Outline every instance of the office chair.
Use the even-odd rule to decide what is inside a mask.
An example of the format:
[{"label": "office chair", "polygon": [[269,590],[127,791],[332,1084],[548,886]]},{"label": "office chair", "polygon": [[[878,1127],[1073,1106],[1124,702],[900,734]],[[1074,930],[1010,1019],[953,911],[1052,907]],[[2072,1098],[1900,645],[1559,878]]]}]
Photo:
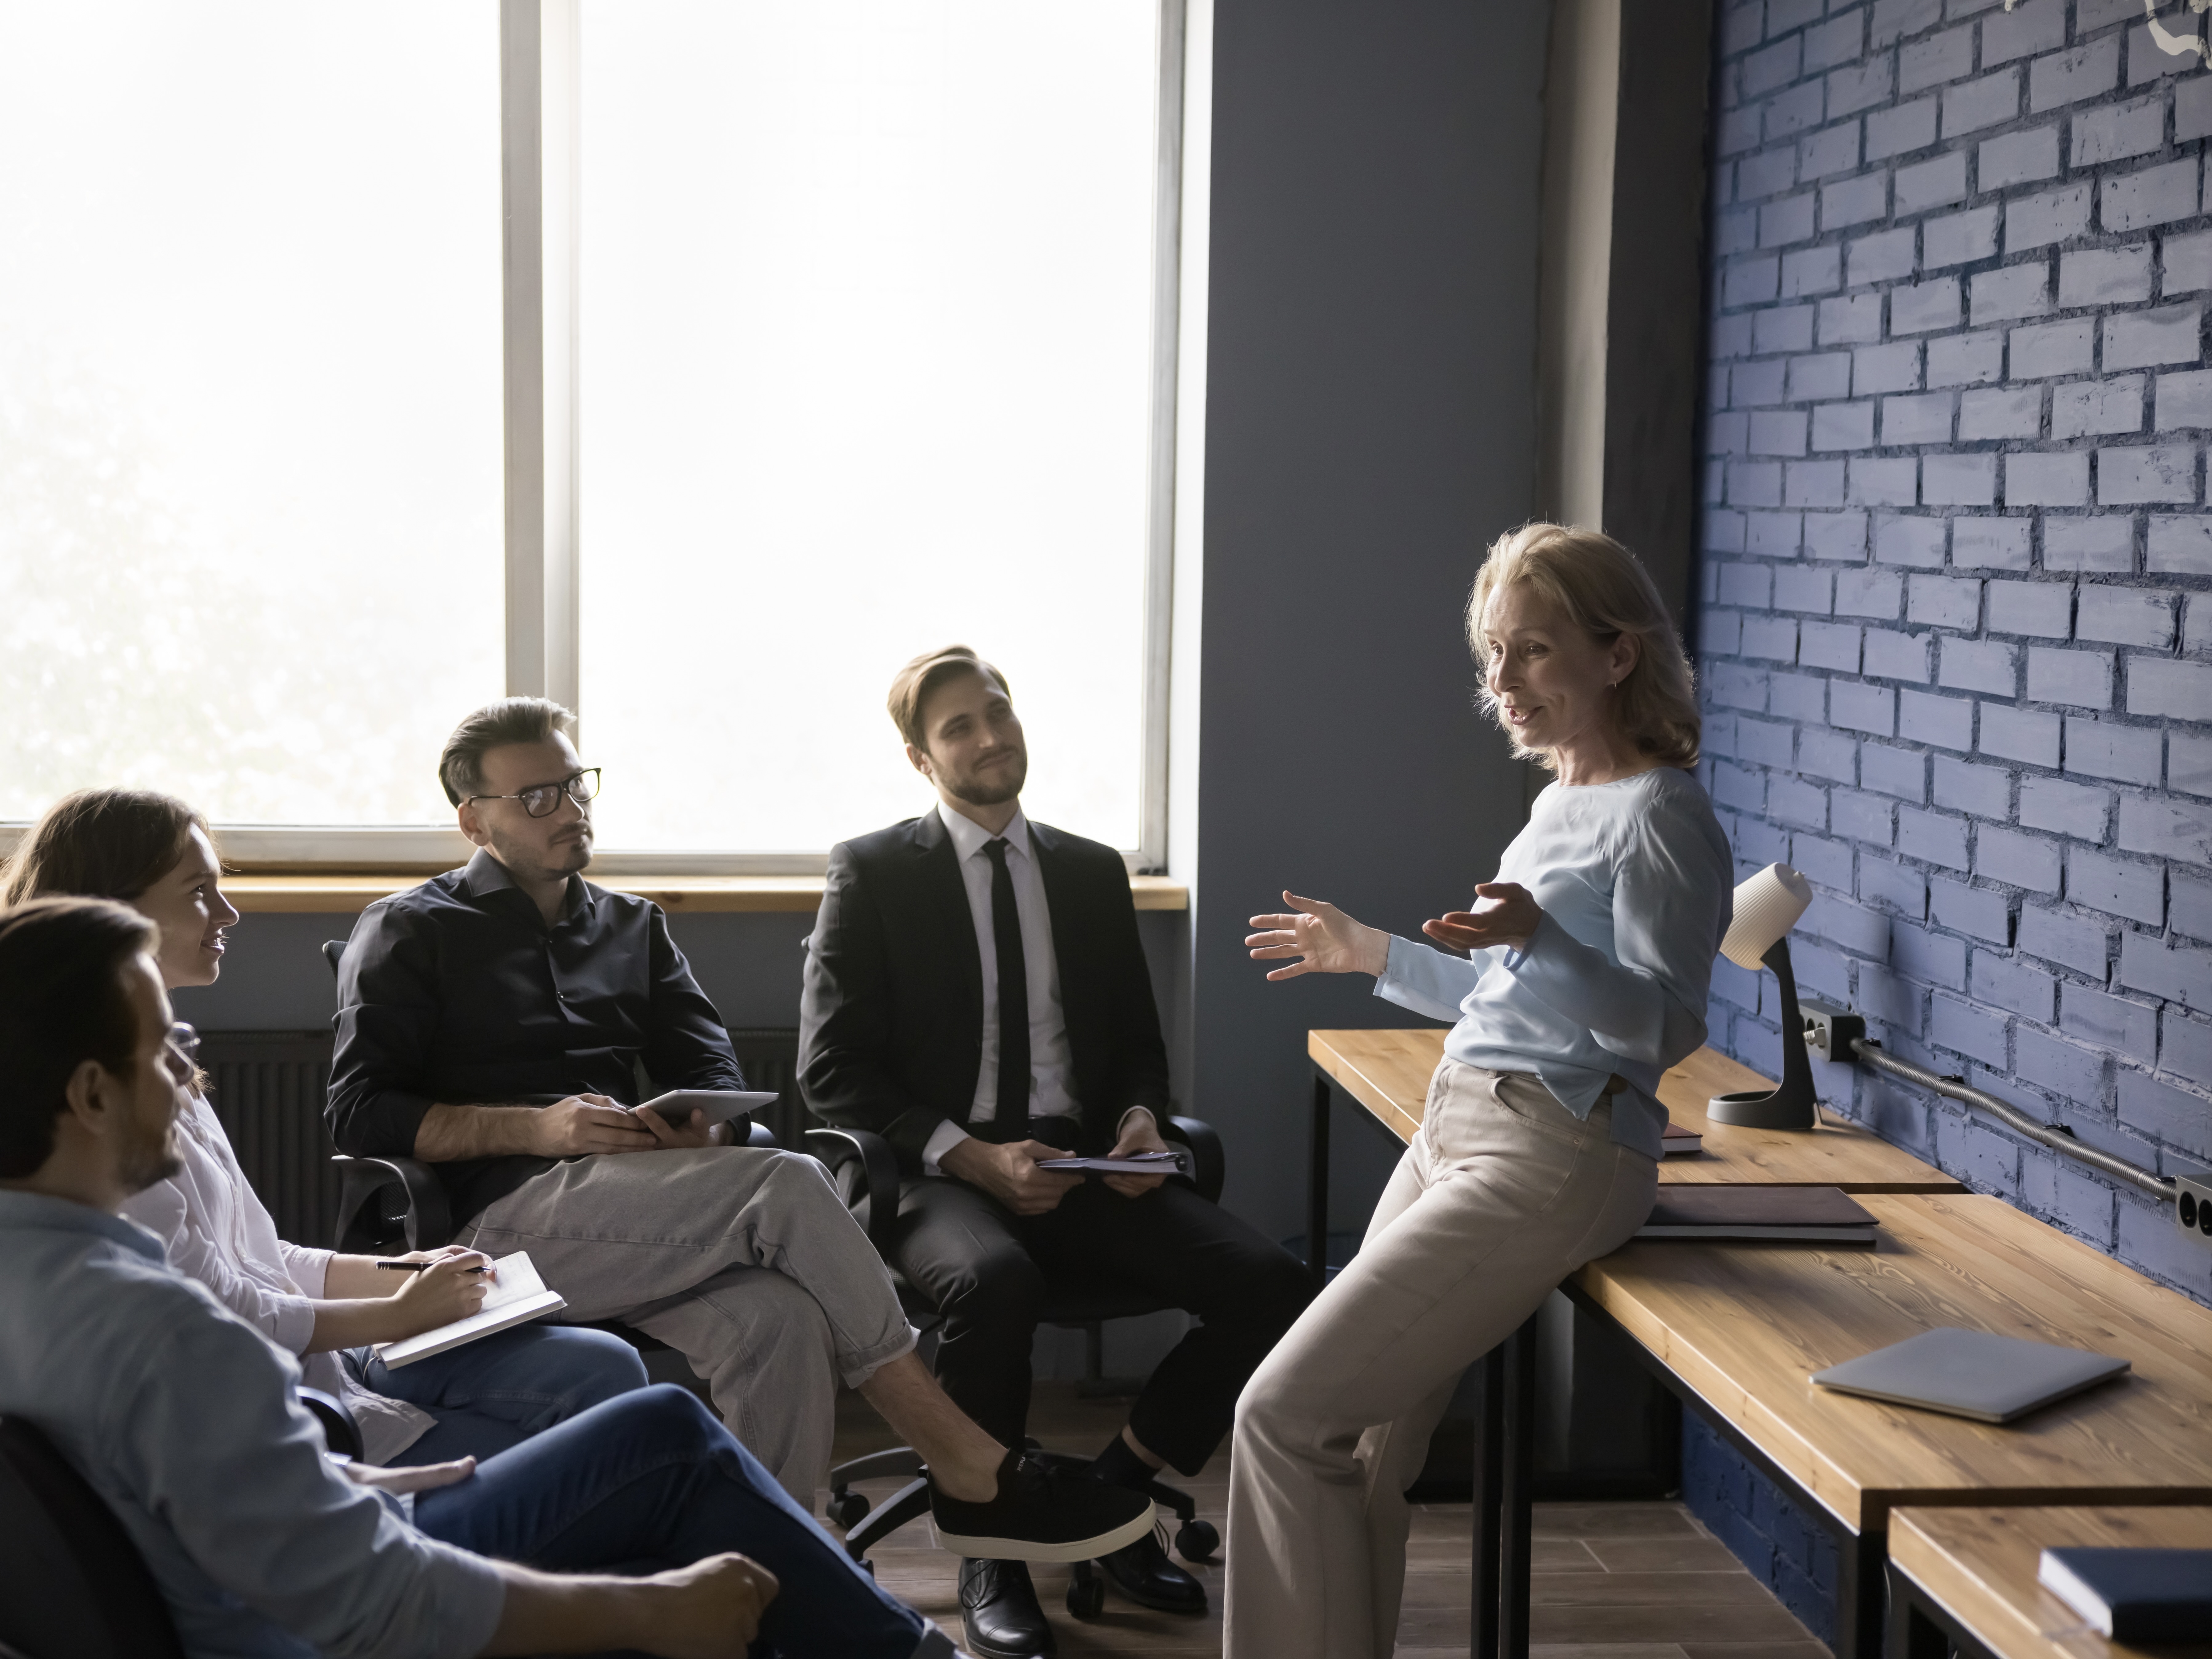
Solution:
[{"label": "office chair", "polygon": [[[38,1429],[20,1418],[0,1417],[0,1659],[185,1659],[166,1603],[129,1534],[107,1505]],[[296,1395],[322,1428],[329,1449],[358,1459],[363,1453],[359,1428],[342,1401],[325,1392],[301,1386]]]},{"label": "office chair", "polygon": [[[454,1230],[444,1188],[428,1165],[404,1157],[356,1157],[333,1153],[342,1182],[334,1246],[340,1253],[368,1255],[398,1254],[402,1238],[406,1250],[434,1249],[451,1243]],[[646,1353],[664,1350],[667,1345],[635,1328],[613,1321],[582,1322],[584,1328],[606,1331]],[[348,941],[330,939],[322,945],[323,954],[335,979]],[[750,1124],[748,1146],[775,1148],[774,1133],[757,1121]]]},{"label": "office chair", "polygon": [[8,1564],[0,1575],[0,1643],[30,1659],[185,1659],[167,1608],[150,1571],[120,1521],[41,1431],[21,1418],[0,1418],[0,1557]]},{"label": "office chair", "polygon": [[[343,1253],[371,1255],[397,1252],[402,1238],[406,1250],[434,1249],[452,1242],[453,1226],[443,1187],[426,1164],[404,1157],[362,1157],[333,1154],[342,1181],[334,1248]],[[335,979],[348,940],[326,940],[321,951]],[[773,1133],[757,1121],[750,1125],[748,1146],[772,1148],[777,1146]],[[397,1196],[397,1205],[370,1202],[389,1193]],[[641,1339],[626,1328],[620,1333],[635,1342]]]},{"label": "office chair", "polygon": [[[929,1510],[925,1465],[912,1448],[900,1447],[840,1464],[831,1470],[828,1516],[846,1530],[846,1548],[854,1559],[863,1561],[872,1544]],[[806,1131],[806,1139],[889,1266],[901,1179],[895,1156],[885,1139],[866,1130],[824,1127]],[[1170,1305],[1139,1291],[1092,1286],[1050,1285],[1040,1320],[1047,1325],[1085,1330],[1095,1357],[1103,1321],[1158,1313]],[[1209,1124],[1194,1118],[1170,1115],[1161,1126],[1164,1138],[1186,1150],[1187,1177],[1207,1201],[1218,1202],[1226,1170],[1221,1142]],[[1144,1491],[1178,1518],[1174,1547],[1188,1560],[1205,1560],[1219,1548],[1219,1533],[1211,1523],[1196,1518],[1194,1499],[1179,1488],[1155,1480]],[[1089,1562],[1073,1563],[1066,1603],[1078,1619],[1096,1619],[1103,1610],[1105,1583]],[[894,1268],[891,1273],[909,1321],[923,1330],[939,1322],[935,1308]],[[908,1482],[876,1510],[850,1486],[861,1480],[906,1477]],[[1031,1441],[1028,1455],[1048,1467],[1074,1473],[1088,1468],[1090,1457],[1042,1451]]]}]

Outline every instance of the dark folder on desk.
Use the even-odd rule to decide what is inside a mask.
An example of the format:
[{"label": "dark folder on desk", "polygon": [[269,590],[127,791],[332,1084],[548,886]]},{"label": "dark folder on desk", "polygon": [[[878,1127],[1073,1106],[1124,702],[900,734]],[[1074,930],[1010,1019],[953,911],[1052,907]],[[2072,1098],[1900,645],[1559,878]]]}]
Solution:
[{"label": "dark folder on desk", "polygon": [[1765,1243],[1785,1242],[1873,1245],[1878,1219],[1838,1188],[1725,1184],[1662,1187],[1653,1210],[1636,1239],[1675,1239],[1713,1243]]},{"label": "dark folder on desk", "polygon": [[2148,1547],[2045,1547],[2039,1557],[2039,1580],[2104,1635],[2123,1644],[2190,1643],[2203,1639],[2212,1628],[2212,1549]]}]

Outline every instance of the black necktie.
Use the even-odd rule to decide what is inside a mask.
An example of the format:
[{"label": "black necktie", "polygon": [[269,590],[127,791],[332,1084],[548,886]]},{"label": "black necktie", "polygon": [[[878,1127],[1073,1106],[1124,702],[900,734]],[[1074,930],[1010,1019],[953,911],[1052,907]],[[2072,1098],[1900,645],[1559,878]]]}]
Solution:
[{"label": "black necktie", "polygon": [[1008,843],[1003,837],[990,841],[984,849],[992,864],[992,922],[996,962],[999,1037],[997,1095],[994,1138],[1001,1145],[1028,1139],[1030,1078],[1030,1026],[1025,958],[1019,917],[1007,859]]}]

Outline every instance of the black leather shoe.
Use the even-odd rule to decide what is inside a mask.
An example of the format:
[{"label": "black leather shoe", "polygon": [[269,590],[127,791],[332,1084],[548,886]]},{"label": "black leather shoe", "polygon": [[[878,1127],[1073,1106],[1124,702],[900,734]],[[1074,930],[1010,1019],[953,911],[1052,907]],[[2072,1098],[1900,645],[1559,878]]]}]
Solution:
[{"label": "black leather shoe", "polygon": [[1057,1652],[1054,1639],[1039,1604],[1026,1564],[1020,1561],[963,1559],[959,1585],[966,1648],[977,1659],[1049,1659]]},{"label": "black leather shoe", "polygon": [[1107,1578],[1122,1595],[1143,1607],[1179,1614],[1200,1615],[1206,1612],[1207,1600],[1203,1584],[1173,1562],[1163,1546],[1159,1529],[1098,1559]]}]

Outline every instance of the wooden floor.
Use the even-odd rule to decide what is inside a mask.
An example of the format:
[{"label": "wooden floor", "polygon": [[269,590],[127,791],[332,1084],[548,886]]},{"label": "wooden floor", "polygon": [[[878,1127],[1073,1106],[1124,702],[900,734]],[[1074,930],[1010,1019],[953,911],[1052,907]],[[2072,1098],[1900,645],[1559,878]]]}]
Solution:
[{"label": "wooden floor", "polygon": [[[1827,1651],[1680,1505],[1659,1502],[1538,1506],[1532,1615],[1534,1659],[1827,1659]],[[1416,1511],[1398,1659],[1455,1659],[1468,1653],[1469,1510],[1439,1504]],[[1206,1583],[1212,1605],[1205,1619],[1181,1618],[1138,1608],[1109,1589],[1104,1614],[1094,1623],[1078,1622],[1065,1612],[1066,1568],[1033,1569],[1063,1656],[1145,1654],[1214,1659],[1220,1654],[1219,1565],[1190,1567]],[[872,1552],[878,1581],[960,1639],[956,1558],[939,1549],[927,1520],[908,1526]],[[1038,1384],[1030,1432],[1050,1449],[1089,1453],[1102,1448],[1126,1415],[1126,1402],[1080,1401],[1068,1384]],[[841,1460],[896,1443],[889,1431],[853,1395],[841,1401],[836,1455]],[[1200,1515],[1223,1528],[1228,1464],[1225,1449],[1196,1480],[1177,1482],[1194,1493]],[[881,1481],[860,1488],[878,1501],[897,1484]]]}]

